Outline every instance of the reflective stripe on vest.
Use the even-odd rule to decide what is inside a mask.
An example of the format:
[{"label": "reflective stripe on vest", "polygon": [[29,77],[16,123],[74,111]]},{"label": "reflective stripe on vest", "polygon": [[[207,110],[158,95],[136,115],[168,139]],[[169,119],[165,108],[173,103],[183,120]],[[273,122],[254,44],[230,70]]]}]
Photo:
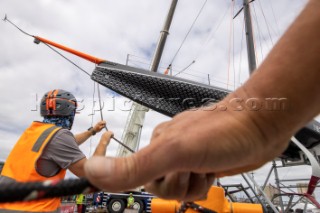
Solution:
[{"label": "reflective stripe on vest", "polygon": [[50,134],[52,132],[56,129],[60,129],[59,127],[53,126],[49,128],[44,131],[37,140],[34,145],[32,149],[32,151],[37,152],[38,152],[41,147],[47,138]]}]

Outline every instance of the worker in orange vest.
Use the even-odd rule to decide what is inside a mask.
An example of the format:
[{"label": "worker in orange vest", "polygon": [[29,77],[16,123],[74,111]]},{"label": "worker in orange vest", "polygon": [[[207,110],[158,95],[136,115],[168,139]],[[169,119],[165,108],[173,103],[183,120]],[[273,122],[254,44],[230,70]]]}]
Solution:
[{"label": "worker in orange vest", "polygon": [[[76,112],[77,104],[76,98],[69,92],[61,89],[56,89],[46,93],[43,97],[40,104],[40,113],[43,118],[42,122],[35,121],[27,128],[18,141],[7,158],[0,177],[0,184],[9,184],[16,182],[44,181],[49,180],[64,179],[67,168],[74,174],[79,177],[85,177],[84,164],[87,160],[85,156],[78,147],[90,137],[103,129],[106,125],[106,121],[100,121],[94,126],[79,134],[74,135],[70,132]],[[59,212],[60,198],[51,198],[47,199],[24,202],[4,203],[0,204],[0,212],[6,212],[11,209],[15,212]],[[108,131],[102,135],[99,143],[94,153],[95,156],[105,156],[106,148],[109,143],[113,133]]]}]

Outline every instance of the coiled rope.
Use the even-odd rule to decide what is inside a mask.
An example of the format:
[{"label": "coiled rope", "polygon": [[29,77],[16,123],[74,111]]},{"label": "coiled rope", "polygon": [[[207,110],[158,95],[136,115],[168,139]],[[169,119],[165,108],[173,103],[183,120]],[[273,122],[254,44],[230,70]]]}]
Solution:
[{"label": "coiled rope", "polygon": [[100,190],[92,186],[90,182],[87,179],[81,178],[80,179],[56,180],[50,180],[42,182],[14,182],[6,184],[1,184],[0,191],[0,203],[8,202],[25,201],[29,201],[42,199],[49,198],[60,197],[78,194],[83,193],[83,194],[92,193]]}]

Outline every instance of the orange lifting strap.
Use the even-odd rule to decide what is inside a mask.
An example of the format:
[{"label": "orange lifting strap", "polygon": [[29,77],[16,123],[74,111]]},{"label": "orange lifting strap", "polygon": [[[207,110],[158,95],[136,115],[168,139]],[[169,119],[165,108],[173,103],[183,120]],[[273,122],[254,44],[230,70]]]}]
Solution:
[{"label": "orange lifting strap", "polygon": [[103,62],[106,62],[106,60],[95,57],[87,54],[70,48],[54,42],[38,36],[34,36],[35,40],[35,43],[43,42],[44,43],[55,47],[70,53],[78,56],[82,58],[92,62],[96,64],[99,64]]}]

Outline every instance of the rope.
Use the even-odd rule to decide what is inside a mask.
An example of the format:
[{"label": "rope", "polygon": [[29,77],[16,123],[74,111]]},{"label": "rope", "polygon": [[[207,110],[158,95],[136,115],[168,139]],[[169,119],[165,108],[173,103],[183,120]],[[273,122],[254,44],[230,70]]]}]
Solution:
[{"label": "rope", "polygon": [[51,181],[37,182],[26,182],[28,183],[15,182],[7,184],[1,184],[0,191],[0,203],[8,202],[25,201],[39,200],[39,199],[59,197],[73,195],[82,193],[85,194],[95,192],[99,190],[91,185],[89,181],[83,178],[78,179],[71,179],[67,180],[55,181],[49,180]]}]

